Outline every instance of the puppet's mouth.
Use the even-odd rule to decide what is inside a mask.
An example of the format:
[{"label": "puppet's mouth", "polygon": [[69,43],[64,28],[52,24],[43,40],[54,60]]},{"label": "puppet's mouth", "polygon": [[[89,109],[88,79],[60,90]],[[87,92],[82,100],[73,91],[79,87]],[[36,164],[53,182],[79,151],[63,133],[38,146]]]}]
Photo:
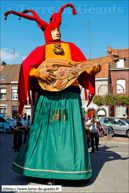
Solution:
[{"label": "puppet's mouth", "polygon": [[57,38],[59,39],[61,37],[59,35],[54,37]]}]

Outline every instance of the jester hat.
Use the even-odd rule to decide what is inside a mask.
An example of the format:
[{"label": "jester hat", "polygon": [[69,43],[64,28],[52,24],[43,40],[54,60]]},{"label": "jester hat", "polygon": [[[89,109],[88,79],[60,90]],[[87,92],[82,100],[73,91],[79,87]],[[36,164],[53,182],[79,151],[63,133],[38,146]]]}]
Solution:
[{"label": "jester hat", "polygon": [[[4,14],[5,15],[5,19],[7,19],[7,17],[9,14],[13,14],[30,20],[35,21],[36,21],[39,28],[41,28],[41,30],[45,32],[44,33],[46,43],[50,42],[51,40],[52,42],[51,31],[56,28],[60,29],[59,28],[61,24],[62,17],[61,15],[63,11],[66,7],[71,7],[73,10],[73,15],[76,15],[77,13],[73,5],[69,3],[63,6],[59,9],[58,13],[54,13],[50,18],[50,22],[49,24],[41,19],[35,11],[31,10],[25,10],[20,13],[15,11],[9,11]],[[33,14],[33,16],[29,15],[26,15],[26,13],[30,13],[29,12]]]}]

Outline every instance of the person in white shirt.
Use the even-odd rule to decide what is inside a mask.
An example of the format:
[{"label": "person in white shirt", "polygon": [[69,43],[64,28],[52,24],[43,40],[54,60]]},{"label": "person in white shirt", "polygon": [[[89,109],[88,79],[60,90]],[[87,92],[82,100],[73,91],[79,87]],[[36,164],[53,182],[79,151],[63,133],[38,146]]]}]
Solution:
[{"label": "person in white shirt", "polygon": [[27,136],[29,132],[32,121],[32,119],[30,119],[30,115],[28,115],[28,119],[25,120],[25,127],[24,140],[24,144],[25,144]]},{"label": "person in white shirt", "polygon": [[24,121],[22,121],[19,114],[17,114],[16,117],[17,118],[13,121],[12,126],[12,127],[14,131],[14,149],[15,153],[17,149],[19,153],[20,149],[21,145],[22,147],[22,130],[25,128]]},{"label": "person in white shirt", "polygon": [[95,142],[96,150],[99,151],[98,144],[99,139],[98,130],[97,124],[100,123],[95,119],[95,115],[92,114],[91,116],[91,120],[89,120],[86,124],[86,125],[89,129],[90,134],[91,133],[90,137],[91,139],[91,145],[92,149],[91,153],[95,152],[94,151],[94,139],[95,137]]}]

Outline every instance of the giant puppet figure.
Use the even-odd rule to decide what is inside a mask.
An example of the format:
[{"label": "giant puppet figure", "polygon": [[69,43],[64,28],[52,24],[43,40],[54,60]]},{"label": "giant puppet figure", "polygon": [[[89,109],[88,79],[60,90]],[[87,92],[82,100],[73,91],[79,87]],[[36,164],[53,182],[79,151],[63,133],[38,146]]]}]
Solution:
[{"label": "giant puppet figure", "polygon": [[[71,7],[73,10],[73,15],[77,14],[73,4],[67,4],[62,6],[58,13],[53,14],[50,19],[50,24],[48,24],[44,21],[40,19],[38,15],[32,10],[26,10],[21,13],[10,11],[5,13],[6,18],[11,13],[31,20],[35,20],[40,28],[44,31],[44,33],[46,44],[37,48],[33,51],[30,54],[22,63],[20,71],[18,89],[19,109],[18,113],[21,114],[28,95],[31,102],[35,103],[35,92],[38,92],[38,96],[36,104],[32,123],[27,141],[21,151],[13,162],[12,171],[28,176],[53,179],[63,179],[76,180],[87,179],[92,176],[92,171],[89,154],[86,141],[84,123],[82,105],[80,95],[79,83],[82,84],[85,89],[89,89],[91,96],[93,96],[95,91],[94,84],[95,86],[95,74],[99,72],[101,69],[100,65],[86,72],[86,71],[68,87],[58,92],[54,92],[43,90],[39,85],[37,80],[39,79],[48,84],[55,79],[55,75],[51,72],[49,68],[44,68],[42,69],[38,68],[42,62],[52,58],[62,59],[66,59],[77,62],[86,61],[85,57],[78,47],[72,43],[60,41],[61,36],[59,28],[61,24],[61,15],[65,7]],[[56,43],[63,49],[63,53],[58,49],[54,48]],[[25,14],[31,12],[34,16],[27,15]],[[32,100],[30,95],[30,91],[32,91]]]}]

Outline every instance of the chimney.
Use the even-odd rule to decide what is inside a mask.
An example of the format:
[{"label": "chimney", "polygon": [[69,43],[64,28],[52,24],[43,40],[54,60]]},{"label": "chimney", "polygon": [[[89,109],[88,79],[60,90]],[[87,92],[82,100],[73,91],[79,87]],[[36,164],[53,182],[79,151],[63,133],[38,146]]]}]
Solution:
[{"label": "chimney", "polygon": [[107,54],[111,54],[112,52],[111,46],[109,47],[107,47]]},{"label": "chimney", "polygon": [[3,60],[1,63],[1,66],[5,66],[6,64]]}]

